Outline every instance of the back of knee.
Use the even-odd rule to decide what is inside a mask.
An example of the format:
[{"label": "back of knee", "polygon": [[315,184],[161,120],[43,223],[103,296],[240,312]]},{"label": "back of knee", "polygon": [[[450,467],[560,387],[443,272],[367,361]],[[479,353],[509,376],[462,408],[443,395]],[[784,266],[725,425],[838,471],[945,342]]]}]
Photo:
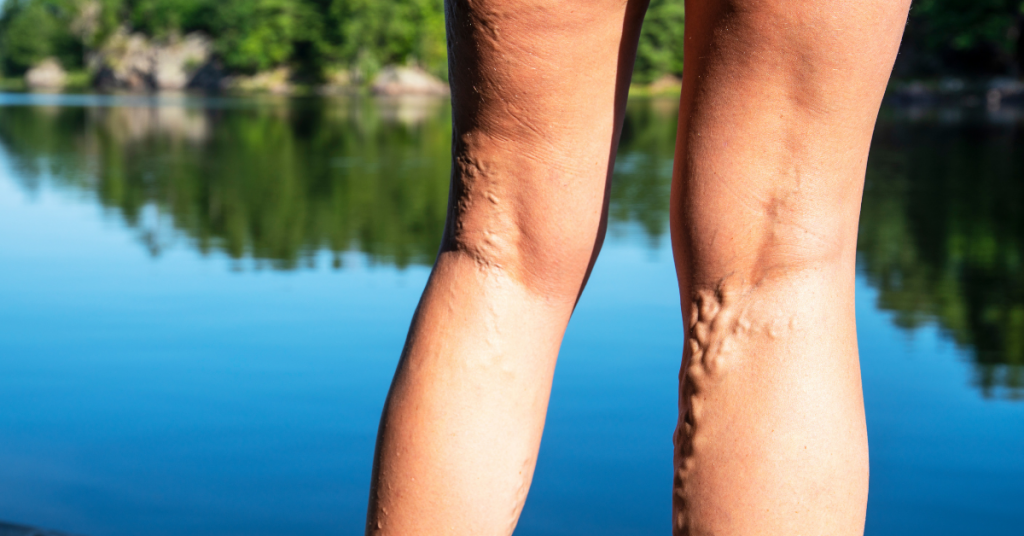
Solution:
[{"label": "back of knee", "polygon": [[556,205],[561,196],[550,194],[538,195],[541,199],[523,199],[525,192],[515,190],[502,193],[486,191],[454,193],[441,254],[455,255],[470,261],[480,270],[510,280],[530,293],[550,299],[575,303],[599,241],[600,211],[594,216],[567,209],[560,214],[550,205]]},{"label": "back of knee", "polygon": [[497,216],[489,218],[472,214],[467,217],[450,221],[442,247],[441,255],[454,255],[472,263],[481,272],[515,284],[527,292],[548,300],[574,302],[580,291],[597,243],[592,233],[589,239],[580,236],[560,235],[557,226],[542,223],[522,224]]}]

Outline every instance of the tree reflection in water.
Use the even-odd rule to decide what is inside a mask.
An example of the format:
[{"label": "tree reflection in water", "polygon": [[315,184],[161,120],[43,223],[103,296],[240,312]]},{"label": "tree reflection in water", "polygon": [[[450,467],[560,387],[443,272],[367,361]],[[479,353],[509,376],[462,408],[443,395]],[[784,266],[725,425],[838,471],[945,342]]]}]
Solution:
[{"label": "tree reflection in water", "polygon": [[[316,252],[324,248],[336,253],[359,249],[376,263],[431,264],[438,249],[446,213],[450,147],[450,106],[436,99],[403,99],[391,101],[343,100],[297,100],[276,105],[231,108],[143,107],[54,107],[0,106],[0,140],[16,168],[15,180],[32,192],[46,179],[54,186],[88,192],[105,207],[117,212],[155,256],[174,239],[185,237],[201,251],[221,250],[237,260],[249,258],[277,269],[292,269],[314,263]],[[665,234],[676,106],[669,100],[652,106],[649,102],[633,103],[623,140],[624,168],[613,190],[612,221],[639,221],[654,240]]]},{"label": "tree reflection in water", "polygon": [[[433,100],[374,101],[305,99],[271,105],[210,108],[167,107],[0,107],[0,140],[15,169],[15,180],[32,192],[44,183],[86,193],[120,216],[155,256],[176,240],[184,240],[203,252],[224,251],[240,269],[248,264],[289,270],[314,265],[319,251],[329,250],[339,268],[343,251],[362,250],[371,261],[398,265],[429,264],[436,254],[446,212],[450,143],[450,107]],[[895,323],[909,331],[933,321],[973,357],[977,384],[986,395],[1019,398],[1024,394],[1024,161],[1024,151],[1013,127],[980,123],[890,120],[878,125],[869,164],[859,244],[861,270],[880,292],[878,307],[895,312]],[[630,223],[642,229],[653,247],[660,247],[667,236],[668,201],[677,107],[673,100],[637,99],[629,103],[611,194],[612,233]]]},{"label": "tree reflection in water", "polygon": [[1024,146],[1014,123],[1001,125],[976,121],[951,122],[883,120],[876,130],[868,169],[858,246],[861,269],[879,292],[878,307],[895,312],[895,323],[909,330],[933,321],[960,346],[969,352],[974,363],[975,381],[985,395],[1019,398],[1024,394],[1024,188]]},{"label": "tree reflection in water", "polygon": [[[286,270],[313,263],[317,251],[325,247],[336,254],[353,249],[364,250],[373,261],[402,265],[431,262],[437,251],[447,198],[449,115],[439,101],[421,100],[375,106],[352,102],[296,102],[286,105],[209,109],[174,107],[44,108],[38,107],[0,107],[0,139],[15,163],[17,179],[33,190],[44,177],[58,186],[89,190],[102,205],[118,212],[156,255],[168,241],[184,236],[201,251],[221,250],[235,259],[252,258],[258,264]],[[147,209],[156,215],[147,219]]]}]

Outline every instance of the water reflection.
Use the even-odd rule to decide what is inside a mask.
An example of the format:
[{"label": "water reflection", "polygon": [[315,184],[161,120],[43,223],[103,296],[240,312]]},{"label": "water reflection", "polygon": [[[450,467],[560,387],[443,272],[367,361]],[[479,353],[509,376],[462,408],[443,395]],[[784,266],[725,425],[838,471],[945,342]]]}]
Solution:
[{"label": "water reflection", "polygon": [[284,105],[215,108],[161,107],[0,107],[0,139],[15,167],[16,179],[28,190],[38,189],[42,181],[92,194],[104,206],[117,212],[154,254],[182,236],[203,252],[221,250],[235,259],[252,258],[256,265],[288,269],[312,263],[318,250],[328,248],[340,264],[340,252],[358,248],[377,261],[403,265],[430,262],[437,249],[446,206],[449,140],[449,112],[438,102],[419,101],[379,105],[351,102],[295,102]]},{"label": "water reflection", "polygon": [[657,247],[667,231],[669,195],[678,111],[678,101],[670,99],[636,100],[629,103],[624,123],[611,191],[611,205],[608,214],[612,223],[635,222],[641,226],[649,239],[651,247]]},{"label": "water reflection", "polygon": [[895,312],[894,321],[908,331],[932,321],[971,354],[975,373],[973,380],[986,396],[1021,398],[1024,393],[1024,209],[1024,147],[1014,124],[964,120],[957,122],[941,117],[934,121],[883,121],[876,130],[866,184],[859,243],[861,267],[873,285],[880,290],[878,307]]},{"label": "water reflection", "polygon": [[[15,180],[31,192],[44,182],[94,195],[102,205],[117,212],[155,256],[182,236],[204,253],[219,249],[237,260],[252,258],[257,266],[289,269],[312,264],[319,249],[334,251],[337,266],[344,250],[360,250],[376,261],[398,265],[433,262],[446,212],[450,142],[450,109],[443,101],[416,98],[387,101],[289,101],[253,106],[106,106],[102,107],[0,106],[0,139],[16,170]],[[653,103],[632,103],[624,137],[620,177],[613,190],[613,222],[639,221],[655,242],[664,234],[675,122],[673,101]]]},{"label": "water reflection", "polygon": [[[334,252],[334,267],[341,267],[343,251],[359,250],[374,262],[399,265],[429,264],[436,253],[446,211],[450,144],[450,108],[437,100],[333,100],[229,101],[119,102],[109,99],[100,103],[20,102],[0,107],[0,143],[16,171],[13,179],[30,192],[48,185],[88,195],[119,216],[155,256],[172,244],[184,242],[202,252],[225,252],[240,270],[249,266],[293,269],[312,265],[321,249]],[[1016,120],[958,114],[913,111],[888,113],[876,132],[868,172],[860,239],[860,267],[880,292],[878,307],[895,312],[895,323],[908,330],[934,321],[969,353],[975,365],[975,382],[987,396],[1024,397],[1024,152],[1016,135]],[[612,235],[638,228],[654,248],[665,244],[677,105],[673,100],[634,100],[629,103],[611,196]]]}]

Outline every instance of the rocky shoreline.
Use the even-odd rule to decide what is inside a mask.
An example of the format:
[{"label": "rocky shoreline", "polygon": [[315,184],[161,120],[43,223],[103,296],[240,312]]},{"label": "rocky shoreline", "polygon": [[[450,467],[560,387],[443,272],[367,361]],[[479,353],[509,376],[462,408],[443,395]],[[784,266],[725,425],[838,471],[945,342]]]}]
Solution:
[{"label": "rocky shoreline", "polygon": [[[192,91],[210,93],[267,93],[281,95],[309,94],[338,95],[369,93],[384,96],[418,95],[443,97],[449,95],[448,84],[415,65],[388,65],[365,79],[346,69],[337,68],[325,73],[315,82],[304,80],[288,65],[250,74],[230,72],[224,68],[214,51],[214,42],[207,36],[198,32],[158,40],[121,28],[108,38],[101,47],[87,54],[84,72],[67,73],[56,58],[45,58],[27,71],[21,80],[0,79],[0,90],[15,89],[44,92],[75,90],[118,92]],[[990,110],[1024,107],[1024,82],[1011,78],[996,78],[975,80],[947,77],[934,80],[896,80],[890,83],[885,99],[888,106],[899,108],[977,108]],[[672,75],[665,75],[649,84],[631,86],[631,94],[635,96],[679,95],[682,80]]]},{"label": "rocky shoreline", "polygon": [[212,39],[198,32],[158,41],[122,28],[113,34],[101,47],[87,54],[85,74],[77,73],[76,84],[55,58],[45,58],[26,72],[23,78],[23,87],[30,91],[55,92],[67,89],[86,89],[105,92],[147,92],[188,90],[206,92],[259,92],[285,95],[300,93],[333,94],[359,93],[367,90],[380,95],[417,95],[448,96],[449,90],[446,83],[416,65],[403,66],[395,65],[385,66],[366,81],[344,69],[337,69],[316,83],[300,80],[292,68],[284,65],[268,71],[246,74],[226,71],[214,52]]},{"label": "rocky shoreline", "polygon": [[906,108],[918,107],[929,108],[949,107],[982,108],[992,111],[1005,107],[1019,107],[1024,105],[1024,82],[1010,78],[998,78],[975,80],[948,77],[943,79],[933,80],[898,81],[891,84],[886,93],[886,103],[891,106]]}]

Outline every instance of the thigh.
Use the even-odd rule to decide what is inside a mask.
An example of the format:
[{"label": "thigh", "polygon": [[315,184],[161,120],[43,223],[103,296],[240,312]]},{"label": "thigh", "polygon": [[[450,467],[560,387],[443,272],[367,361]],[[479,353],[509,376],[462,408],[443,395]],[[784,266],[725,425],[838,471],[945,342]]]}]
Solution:
[{"label": "thigh", "polygon": [[[693,277],[708,283],[741,263],[756,270],[741,275],[753,282],[775,269],[796,263],[814,263],[840,256],[853,261],[861,193],[872,131],[905,24],[910,0],[691,0],[687,2],[687,42],[674,201],[675,230],[689,251],[682,252],[697,266]],[[732,244],[724,255],[714,242]]]},{"label": "thigh", "polygon": [[480,265],[500,267],[524,284],[546,293],[575,294],[601,239],[607,187],[622,120],[640,26],[647,0],[448,0],[447,5],[449,67],[454,112],[452,198],[442,254],[467,255]]}]

